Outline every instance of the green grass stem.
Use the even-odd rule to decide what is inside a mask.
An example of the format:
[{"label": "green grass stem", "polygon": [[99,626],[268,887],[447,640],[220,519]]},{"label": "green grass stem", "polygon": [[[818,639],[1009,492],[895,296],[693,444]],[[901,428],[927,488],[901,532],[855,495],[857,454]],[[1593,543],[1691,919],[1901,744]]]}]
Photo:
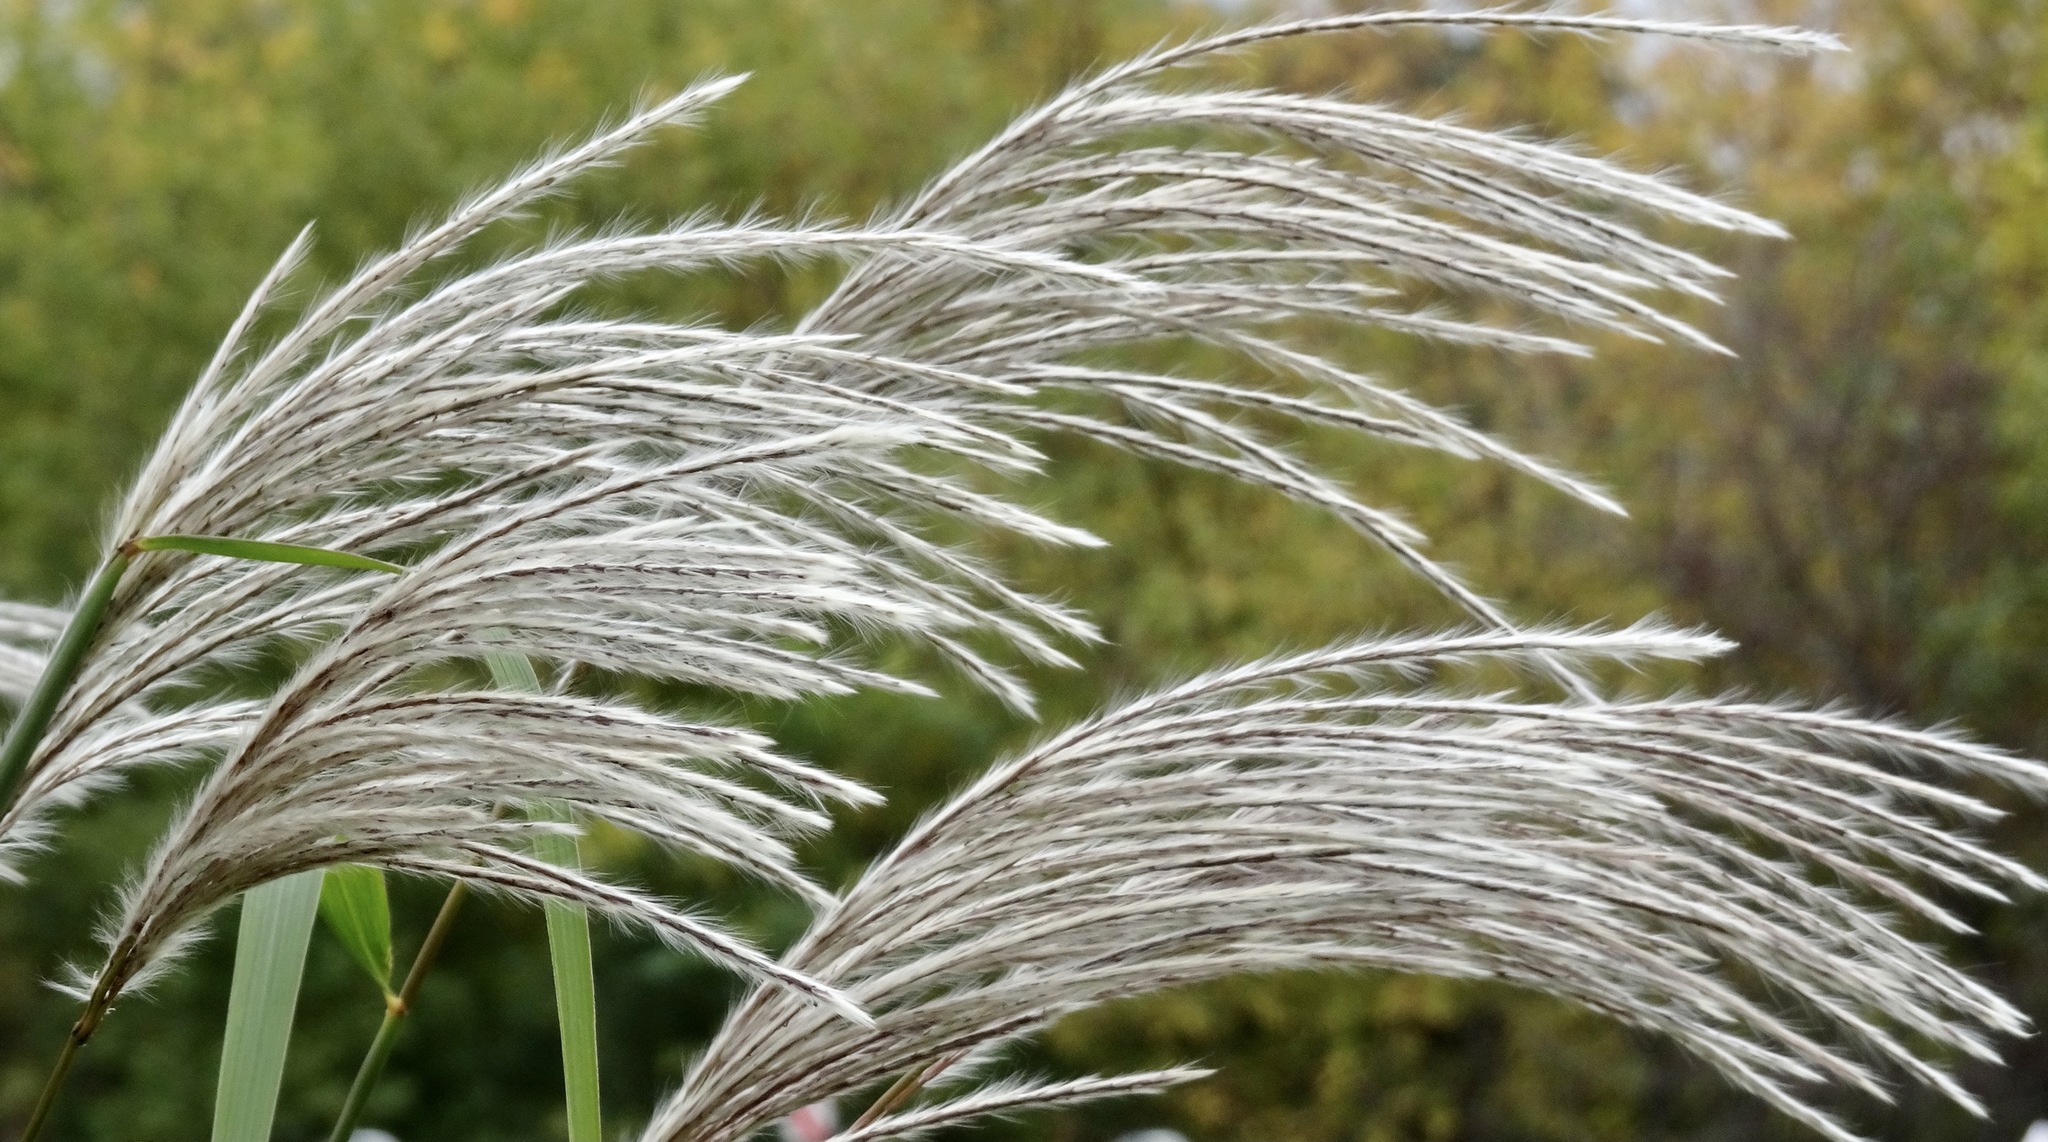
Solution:
[{"label": "green grass stem", "polygon": [[330,1142],[348,1142],[395,1045],[399,1029],[416,999],[428,972],[440,952],[468,890],[466,882],[458,881],[453,884],[418,951],[397,996],[387,1000],[385,1015],[352,1083],[329,1137]]},{"label": "green grass stem", "polygon": [[0,743],[0,811],[12,805],[18,795],[31,757],[46,731],[59,702],[72,683],[99,628],[117,586],[132,561],[133,553],[125,549],[109,558],[92,578],[59,638],[35,686]]}]

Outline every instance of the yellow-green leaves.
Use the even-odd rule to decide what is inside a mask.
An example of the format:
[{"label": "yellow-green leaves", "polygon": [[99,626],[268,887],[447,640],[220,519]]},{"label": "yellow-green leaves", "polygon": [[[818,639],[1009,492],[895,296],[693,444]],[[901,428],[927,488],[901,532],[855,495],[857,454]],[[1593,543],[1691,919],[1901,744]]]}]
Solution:
[{"label": "yellow-green leaves", "polygon": [[134,540],[133,547],[139,551],[180,551],[256,561],[321,566],[357,570],[371,570],[395,574],[406,570],[402,565],[361,555],[317,547],[210,536],[184,535],[162,535]]},{"label": "yellow-green leaves", "polygon": [[389,1001],[395,995],[392,986],[393,958],[389,902],[383,871],[363,865],[342,865],[329,869],[320,893],[319,912],[327,927],[371,977]]}]

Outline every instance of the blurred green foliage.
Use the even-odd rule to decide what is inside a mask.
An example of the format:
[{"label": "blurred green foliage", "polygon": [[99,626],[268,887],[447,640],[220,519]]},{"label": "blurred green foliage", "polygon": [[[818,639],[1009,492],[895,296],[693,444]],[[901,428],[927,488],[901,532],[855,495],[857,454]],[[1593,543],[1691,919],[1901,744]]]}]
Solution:
[{"label": "blurred green foliage", "polygon": [[[1607,520],[1509,476],[1380,446],[1361,455],[1323,438],[1304,445],[1437,535],[1437,551],[1526,615],[1625,621],[1654,610],[1728,631],[1745,649],[1694,683],[1796,691],[1924,720],[1951,719],[2012,748],[2048,753],[2048,227],[2048,7],[2037,0],[1742,4],[1835,23],[1860,53],[1814,63],[1552,39],[1405,36],[1304,42],[1228,66],[1255,82],[1404,100],[1492,125],[1527,123],[1719,187],[1789,224],[1796,243],[1731,242],[1710,251],[1742,272],[1725,311],[1700,315],[1739,360],[1607,342],[1595,364],[1520,361],[1370,338],[1353,347],[1378,371],[1615,487],[1636,518]],[[330,280],[469,188],[633,101],[711,70],[755,75],[696,130],[674,134],[526,229],[750,209],[857,216],[905,193],[1067,76],[1214,16],[1140,0],[176,0],[130,3],[0,0],[0,591],[53,601],[90,566],[100,514],[273,256],[309,218],[320,226],[314,276]],[[1312,975],[1219,984],[1071,1019],[1019,1058],[1060,1073],[1204,1059],[1223,1073],[1175,1096],[993,1130],[1075,1142],[1167,1122],[1206,1142],[1798,1138],[1669,1048],[1562,1005],[1496,988],[1408,978]],[[1083,555],[992,545],[1026,583],[1085,605],[1110,636],[1083,673],[1039,677],[1053,724],[1179,670],[1370,628],[1450,622],[1448,610],[1337,524],[1223,481],[1054,441],[1052,476],[1018,492],[1115,543]],[[539,912],[486,905],[467,914],[426,991],[367,1119],[408,1139],[483,1140],[562,1136],[551,998]],[[180,774],[156,774],[81,814],[27,889],[0,888],[0,1131],[20,1120],[71,1012],[37,982],[88,951],[92,922],[181,789]],[[842,881],[976,766],[1035,732],[988,701],[958,691],[938,702],[877,697],[735,713],[891,795],[812,848],[821,876]],[[129,1003],[87,1052],[57,1131],[77,1139],[193,1138],[209,1107],[229,955],[219,940],[151,999]],[[735,981],[645,940],[598,934],[607,1108],[619,1124],[643,1117],[738,989]],[[287,1140],[324,1131],[382,1006],[336,943],[316,939],[277,1130]],[[1850,1107],[1884,1139],[2009,1139],[2048,1108],[2048,1045],[2012,1044],[2012,1068],[1963,1071],[1997,1114],[1980,1126],[1909,1092],[1900,1108]],[[783,319],[830,284],[831,265],[621,284],[606,301],[745,323]],[[679,863],[607,834],[591,847],[616,873],[713,906],[764,942],[793,939],[803,914],[708,863]],[[1963,904],[1985,929],[1955,950],[2038,1016],[2048,1015],[2048,906]],[[400,957],[423,932],[439,888],[394,886]],[[2017,805],[1998,842],[2048,865],[2041,810]]]}]

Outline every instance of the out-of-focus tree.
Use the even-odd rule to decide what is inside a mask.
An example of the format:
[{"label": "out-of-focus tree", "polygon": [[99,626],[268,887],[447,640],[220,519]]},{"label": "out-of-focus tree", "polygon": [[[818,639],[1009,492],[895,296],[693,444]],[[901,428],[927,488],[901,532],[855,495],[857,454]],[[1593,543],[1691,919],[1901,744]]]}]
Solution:
[{"label": "out-of-focus tree", "polygon": [[[1659,69],[1660,86],[1690,115],[1710,106],[1718,165],[1795,232],[1793,244],[1749,250],[1732,264],[1744,275],[1723,328],[1740,359],[1726,370],[1670,372],[1654,406],[1643,404],[1621,433],[1664,450],[1663,459],[1635,466],[1649,477],[1643,565],[1684,609],[1745,643],[1734,677],[1768,688],[1793,687],[1923,719],[1950,718],[2009,747],[2037,754],[2048,747],[2048,654],[2048,399],[2048,241],[2038,217],[2048,193],[2048,8],[2035,0],[1887,0],[1824,10],[1860,51],[1843,69],[1779,72],[1761,101],[1704,69]],[[1973,1068],[1968,1079],[1996,1110],[1995,1123],[1977,1126],[1916,1099],[1872,1127],[1883,1136],[2006,1139],[2048,1111],[2048,1051],[2029,1041],[2008,1049],[2009,1069]],[[1984,931],[1959,952],[2041,1018],[2048,1015],[2048,917],[2037,900],[1997,908],[1959,899],[1955,905]],[[2039,863],[2048,857],[2040,808],[2016,804],[1997,841]]]}]

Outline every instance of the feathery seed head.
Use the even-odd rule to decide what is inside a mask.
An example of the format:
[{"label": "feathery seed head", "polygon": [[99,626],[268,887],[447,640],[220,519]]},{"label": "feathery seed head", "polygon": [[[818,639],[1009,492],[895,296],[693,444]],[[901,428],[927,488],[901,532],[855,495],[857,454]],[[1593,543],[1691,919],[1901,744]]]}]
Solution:
[{"label": "feathery seed head", "polygon": [[[1647,626],[1616,633],[1526,629],[1426,556],[1419,531],[1296,456],[1269,426],[1319,425],[1505,465],[1605,511],[1621,507],[1600,489],[1465,425],[1300,336],[1335,324],[1518,352],[1585,353],[1578,331],[1720,347],[1664,308],[1670,298],[1712,299],[1726,272],[1645,232],[1657,219],[1769,237],[1778,226],[1672,183],[1555,145],[1344,100],[1161,81],[1164,74],[1284,36],[1421,27],[1666,35],[1800,52],[1841,46],[1811,33],[1510,9],[1370,13],[1279,23],[1164,47],[1069,87],[888,214],[863,226],[697,218],[660,229],[561,236],[472,272],[431,273],[475,234],[721,97],[737,80],[706,82],[533,164],[366,265],[261,352],[243,342],[308,247],[302,234],[258,289],[119,511],[115,542],[173,532],[335,548],[407,564],[397,578],[157,552],[138,562],[0,827],[0,862],[37,840],[48,813],[140,763],[220,758],[125,896],[90,990],[109,1001],[159,968],[236,892],[299,869],[352,861],[592,906],[773,983],[747,1000],[647,1131],[651,1139],[734,1142],[791,1108],[908,1073],[941,1095],[859,1122],[848,1142],[913,1135],[989,1113],[1162,1088],[1196,1072],[966,1087],[960,1081],[997,1047],[1081,1006],[1230,972],[1343,963],[1513,980],[1667,1034],[1780,1108],[1838,1139],[1848,1135],[1798,1092],[1815,1079],[1882,1092],[1874,1060],[1970,1101],[1926,1056],[2024,1029],[2013,1009],[1901,933],[1904,920],[1960,926],[1917,882],[1987,896],[2041,879],[1945,827],[1989,810],[1916,768],[2048,788],[2043,769],[1949,737],[1823,712],[1731,701],[1602,699],[1581,672],[1592,663],[1718,654],[1719,640]],[[916,684],[862,664],[866,635],[914,639],[1020,710],[1031,695],[985,647],[1055,665],[1092,626],[1020,590],[928,526],[942,518],[1062,544],[1096,541],[989,494],[974,473],[1029,474],[1041,432],[1067,433],[1251,482],[1333,513],[1443,591],[1479,625],[1458,635],[1361,641],[1213,673],[1100,715],[989,771],[835,900],[804,879],[787,841],[865,789],[780,756],[755,734],[580,695],[560,682],[587,666],[782,698]],[[778,963],[666,903],[526,855],[542,803],[723,860],[805,897],[821,910],[808,938]],[[787,331],[737,331],[573,311],[581,287],[616,275],[822,256],[853,264],[834,293]],[[283,640],[308,649],[268,701],[175,702],[179,686]],[[0,606],[0,697],[23,691],[63,615]],[[495,654],[535,659],[558,684],[547,694],[425,684],[433,670]],[[1475,661],[1549,677],[1566,700],[1442,685],[1444,669]],[[1132,367],[1120,351],[1163,342],[1201,342],[1230,365],[1212,375]]]},{"label": "feathery seed head", "polygon": [[[1588,704],[1484,695],[1431,683],[1446,663],[1694,657],[1722,649],[1719,640],[1644,626],[1620,632],[1536,631],[1362,641],[1211,673],[1097,716],[998,766],[928,817],[818,918],[784,965],[841,988],[877,1017],[867,1030],[830,1024],[765,991],[745,1001],[647,1131],[648,1139],[701,1142],[741,1138],[785,1109],[1000,1045],[1081,1007],[1238,972],[1354,965],[1520,983],[1671,1037],[1773,1105],[1838,1140],[1852,1137],[1799,1090],[1822,1079],[1885,1095],[1877,1065],[1897,1067],[1972,1107],[1972,1099],[1923,1055],[1944,1050],[1995,1059],[1982,1035],[2024,1033],[2019,1012],[1901,932],[1906,917],[1952,927],[1958,922],[1906,877],[1995,898],[2005,884],[2042,885],[2039,876],[1936,825],[1929,813],[1984,808],[1909,771],[1952,769],[2034,790],[2048,789],[2048,770],[1960,740],[1827,713],[1760,705],[1648,699]],[[984,1091],[942,1098],[923,1114],[963,1118]]]}]

